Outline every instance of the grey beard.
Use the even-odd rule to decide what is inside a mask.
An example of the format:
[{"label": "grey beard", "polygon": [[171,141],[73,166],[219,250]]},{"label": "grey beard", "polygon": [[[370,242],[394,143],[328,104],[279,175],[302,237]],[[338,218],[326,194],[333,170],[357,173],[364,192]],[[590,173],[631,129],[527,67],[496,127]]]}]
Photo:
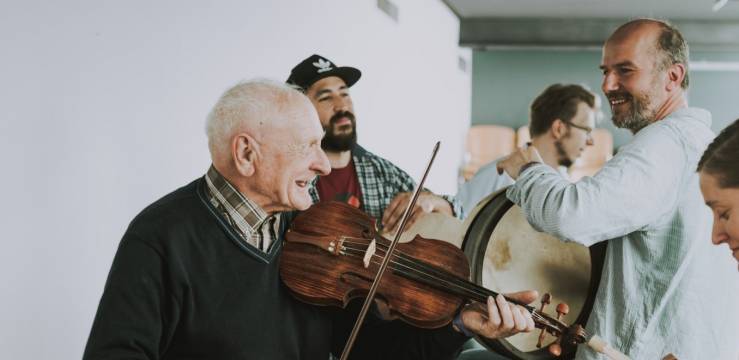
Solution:
[{"label": "grey beard", "polygon": [[650,97],[647,95],[643,101],[631,96],[632,106],[629,112],[619,119],[614,113],[612,116],[613,123],[616,127],[628,129],[634,134],[651,123],[651,120],[655,115],[647,113],[649,112],[646,105],[650,102]]}]

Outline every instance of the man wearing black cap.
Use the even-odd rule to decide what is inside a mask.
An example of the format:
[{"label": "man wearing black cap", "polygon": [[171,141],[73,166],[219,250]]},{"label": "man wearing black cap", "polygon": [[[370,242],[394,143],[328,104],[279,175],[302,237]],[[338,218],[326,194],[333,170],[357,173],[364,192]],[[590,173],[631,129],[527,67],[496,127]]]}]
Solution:
[{"label": "man wearing black cap", "polygon": [[[328,156],[332,169],[330,175],[320,177],[311,193],[315,202],[322,200],[336,200],[348,203],[363,210],[371,216],[379,220],[386,229],[392,231],[399,225],[399,220],[409,201],[415,182],[408,174],[390,162],[366,150],[357,144],[356,122],[349,88],[359,80],[361,73],[358,69],[351,67],[338,67],[324,56],[312,55],[293,68],[287,82],[301,88],[309,98],[317,110],[325,135],[322,141],[322,147]],[[437,212],[460,216],[461,210],[457,202],[451,197],[442,197],[424,190],[420,195],[408,224],[408,229],[423,213]]]}]

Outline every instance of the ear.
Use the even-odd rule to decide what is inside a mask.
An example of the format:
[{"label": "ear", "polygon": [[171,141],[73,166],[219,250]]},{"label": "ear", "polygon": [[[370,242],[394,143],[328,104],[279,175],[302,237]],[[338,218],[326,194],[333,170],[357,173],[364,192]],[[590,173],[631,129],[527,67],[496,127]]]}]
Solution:
[{"label": "ear", "polygon": [[678,63],[672,65],[668,68],[667,75],[667,83],[666,88],[668,91],[672,91],[681,87],[682,82],[685,77],[686,73],[685,65]]},{"label": "ear", "polygon": [[236,170],[241,175],[247,177],[253,175],[255,171],[255,164],[259,156],[259,151],[258,144],[253,137],[245,133],[241,133],[234,137],[231,144],[232,156]]},{"label": "ear", "polygon": [[563,138],[567,134],[568,128],[566,123],[561,120],[561,119],[558,118],[553,121],[549,131],[554,139],[559,140]]}]

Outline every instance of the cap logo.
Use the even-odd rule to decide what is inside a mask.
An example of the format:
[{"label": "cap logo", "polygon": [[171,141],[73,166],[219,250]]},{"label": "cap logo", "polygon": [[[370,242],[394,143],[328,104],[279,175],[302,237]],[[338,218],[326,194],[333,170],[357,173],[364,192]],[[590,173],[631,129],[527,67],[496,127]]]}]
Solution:
[{"label": "cap logo", "polygon": [[318,61],[313,63],[313,64],[317,69],[318,67],[317,73],[321,73],[332,70],[331,63],[319,57]]}]

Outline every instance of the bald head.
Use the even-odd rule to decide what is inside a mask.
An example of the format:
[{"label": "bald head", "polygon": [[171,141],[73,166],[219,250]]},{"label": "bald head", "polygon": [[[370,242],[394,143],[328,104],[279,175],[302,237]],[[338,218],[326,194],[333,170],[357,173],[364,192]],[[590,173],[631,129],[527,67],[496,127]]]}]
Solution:
[{"label": "bald head", "polygon": [[206,128],[213,166],[234,188],[269,214],[282,211],[307,209],[312,203],[308,187],[316,176],[328,174],[331,169],[328,160],[320,145],[323,132],[316,110],[306,96],[287,85],[267,80],[256,80],[238,84],[225,92],[218,101],[209,115]]},{"label": "bald head", "polygon": [[623,24],[616,29],[611,35],[608,39],[608,41],[616,40],[617,41],[623,39],[628,36],[632,35],[634,32],[641,31],[655,34],[661,27],[664,22],[658,20],[650,19],[636,19]]},{"label": "bald head", "polygon": [[306,110],[315,111],[307,97],[297,90],[283,83],[260,79],[240,83],[227,90],[220,98],[211,111],[207,119],[206,128],[210,153],[214,164],[222,163],[231,159],[231,153],[232,141],[237,134],[244,133],[259,141],[268,135],[277,132],[282,128],[292,126],[291,122],[295,122],[306,117],[300,115],[305,114]]},{"label": "bald head", "polygon": [[605,43],[619,43],[636,38],[651,43],[649,47],[646,47],[654,56],[657,71],[663,71],[673,64],[682,64],[685,68],[685,75],[680,85],[683,89],[687,89],[689,85],[689,73],[688,69],[689,55],[689,51],[687,43],[677,28],[665,21],[653,19],[644,18],[630,21],[618,27]]}]

